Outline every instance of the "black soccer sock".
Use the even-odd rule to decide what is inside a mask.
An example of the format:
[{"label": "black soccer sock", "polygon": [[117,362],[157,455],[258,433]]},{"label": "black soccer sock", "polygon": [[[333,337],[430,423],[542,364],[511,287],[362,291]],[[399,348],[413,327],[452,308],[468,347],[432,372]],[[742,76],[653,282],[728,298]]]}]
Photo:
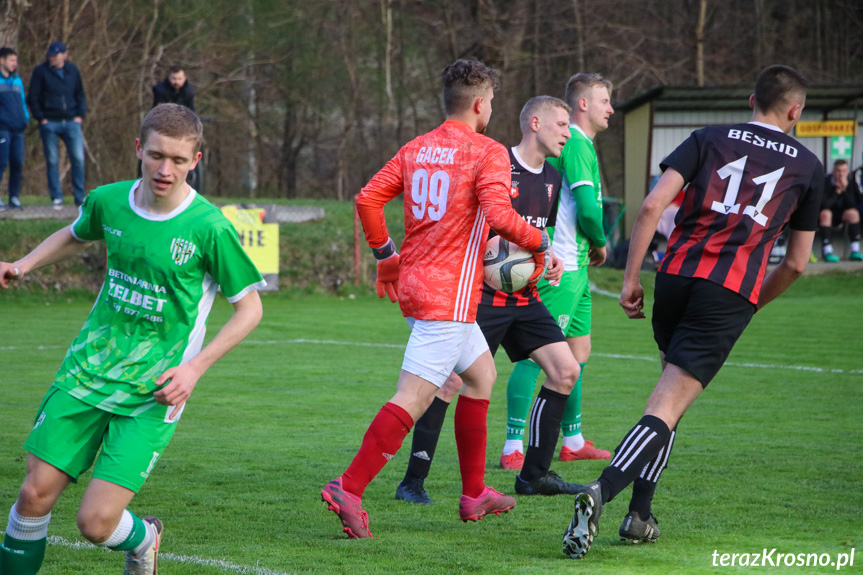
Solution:
[{"label": "black soccer sock", "polygon": [[677,425],[671,432],[667,442],[655,457],[644,466],[640,475],[633,482],[632,496],[629,507],[629,512],[637,512],[642,519],[646,519],[650,515],[652,501],[660,475],[667,466],[668,459],[676,437]]},{"label": "black soccer sock", "polygon": [[604,469],[599,479],[601,487],[603,502],[609,502],[628,485],[637,478],[647,463],[655,458],[664,445],[668,442],[671,434],[666,424],[660,419],[654,416],[646,415],[627,434],[615,450],[615,454],[609,466]]},{"label": "black soccer sock", "polygon": [[543,386],[538,394],[531,411],[529,422],[529,440],[523,465],[519,475],[523,480],[528,481],[542,477],[547,474],[556,448],[561,422],[568,398],[568,396],[554,391]]},{"label": "black soccer sock", "polygon": [[858,221],[858,223],[849,223],[847,227],[847,231],[848,237],[850,242],[860,241],[861,237],[861,225]]},{"label": "black soccer sock", "polygon": [[831,245],[832,243],[832,228],[829,226],[819,226],[819,232],[821,239],[822,246]]},{"label": "black soccer sock", "polygon": [[423,415],[419,418],[414,426],[411,453],[404,481],[406,483],[422,481],[428,476],[447,410],[450,404],[436,397]]}]

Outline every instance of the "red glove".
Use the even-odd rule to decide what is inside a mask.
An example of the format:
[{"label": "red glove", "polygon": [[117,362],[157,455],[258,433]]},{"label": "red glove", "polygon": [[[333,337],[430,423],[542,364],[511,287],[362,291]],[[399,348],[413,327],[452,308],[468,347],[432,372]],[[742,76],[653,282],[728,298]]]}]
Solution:
[{"label": "red glove", "polygon": [[386,244],[378,248],[373,248],[373,253],[377,261],[377,269],[376,290],[377,294],[380,298],[384,298],[386,293],[391,302],[398,302],[399,254],[396,252],[394,243],[390,237]]},{"label": "red glove", "polygon": [[529,279],[528,286],[535,286],[544,274],[551,262],[550,242],[547,230],[541,230],[542,237],[542,241],[539,247],[533,253],[534,259],[536,266],[534,272]]}]

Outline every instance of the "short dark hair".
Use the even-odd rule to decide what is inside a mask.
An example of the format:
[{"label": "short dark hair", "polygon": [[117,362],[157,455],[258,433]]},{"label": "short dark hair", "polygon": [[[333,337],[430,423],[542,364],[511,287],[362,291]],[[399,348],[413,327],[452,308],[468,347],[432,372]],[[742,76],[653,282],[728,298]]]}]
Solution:
[{"label": "short dark hair", "polygon": [[195,154],[199,150],[203,137],[203,128],[202,123],[197,114],[188,108],[177,104],[169,103],[156,106],[146,115],[142,123],[140,137],[142,148],[151,132],[156,132],[164,136],[179,139],[193,139],[195,143]]},{"label": "short dark hair", "polygon": [[519,118],[520,129],[524,133],[528,131],[530,119],[543,111],[557,107],[564,110],[570,115],[573,109],[564,101],[551,96],[543,95],[532,98],[526,102],[521,111]]},{"label": "short dark hair", "polygon": [[833,165],[834,169],[837,167],[844,165],[848,165],[848,161],[847,161],[843,159],[839,159],[835,160]]},{"label": "short dark hair", "polygon": [[184,68],[182,66],[175,64],[170,67],[168,71],[169,75],[174,74],[180,72],[184,72]]},{"label": "short dark hair", "polygon": [[7,47],[3,46],[5,47],[0,47],[0,59],[5,59],[12,55],[16,55],[17,57],[17,51],[11,47]]},{"label": "short dark hair", "polygon": [[568,80],[565,90],[564,97],[564,101],[575,110],[577,108],[576,101],[580,98],[585,96],[589,89],[599,85],[604,86],[607,90],[610,96],[613,89],[613,85],[611,81],[605,78],[601,74],[595,73],[577,73]]},{"label": "short dark hair", "polygon": [[466,111],[471,105],[476,97],[480,96],[489,89],[497,89],[499,85],[498,75],[495,70],[476,60],[459,59],[444,68],[441,74],[441,78],[444,84],[443,93],[445,110],[448,115]]},{"label": "short dark hair", "polygon": [[761,112],[777,111],[778,108],[783,108],[792,102],[804,100],[809,82],[801,73],[791,67],[782,65],[772,65],[763,70],[757,78],[755,89],[755,106]]}]

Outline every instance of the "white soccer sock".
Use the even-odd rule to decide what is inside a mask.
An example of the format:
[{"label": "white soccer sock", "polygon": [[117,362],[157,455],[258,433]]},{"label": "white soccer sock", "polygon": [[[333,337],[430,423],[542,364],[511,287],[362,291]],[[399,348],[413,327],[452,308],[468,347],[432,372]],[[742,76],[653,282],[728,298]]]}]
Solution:
[{"label": "white soccer sock", "polygon": [[582,449],[585,445],[585,441],[582,434],[578,433],[577,435],[563,437],[563,445],[569,449],[575,451]]},{"label": "white soccer sock", "polygon": [[110,537],[105,541],[97,545],[110,548],[115,547],[123,543],[128,537],[132,531],[134,526],[134,521],[132,515],[128,510],[124,510],[119,523]]},{"label": "white soccer sock", "polygon": [[832,243],[824,243],[822,246],[822,251],[824,255],[828,255],[833,253],[833,250]]},{"label": "white soccer sock", "polygon": [[523,440],[513,440],[507,439],[504,446],[503,451],[503,455],[509,455],[517,451],[524,453]]},{"label": "white soccer sock", "polygon": [[860,241],[853,241],[851,242],[850,243],[850,248],[852,252],[859,252],[860,250]]},{"label": "white soccer sock", "polygon": [[51,517],[51,513],[43,517],[30,518],[19,515],[17,511],[17,502],[11,507],[5,533],[13,538],[22,541],[37,541],[46,538]]}]

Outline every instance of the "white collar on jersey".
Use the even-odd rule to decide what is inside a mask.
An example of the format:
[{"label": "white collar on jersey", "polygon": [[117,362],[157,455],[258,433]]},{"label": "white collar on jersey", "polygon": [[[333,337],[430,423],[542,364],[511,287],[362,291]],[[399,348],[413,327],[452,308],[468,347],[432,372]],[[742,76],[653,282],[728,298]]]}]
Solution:
[{"label": "white collar on jersey", "polygon": [[534,174],[541,174],[543,171],[545,162],[543,162],[543,166],[539,168],[533,168],[526,164],[519,154],[516,147],[512,147],[511,149],[514,156],[517,162],[526,170]]},{"label": "white collar on jersey", "polygon": [[587,139],[592,142],[592,138],[591,138],[577,125],[573,123],[570,123],[569,127],[576,130],[582,134]]},{"label": "white collar on jersey", "polygon": [[782,133],[782,131],[780,127],[774,125],[761,122],[753,121],[751,121],[747,124],[751,124]]},{"label": "white collar on jersey", "polygon": [[152,221],[166,221],[178,215],[191,205],[197,194],[196,190],[192,187],[186,199],[176,208],[171,212],[167,214],[153,214],[142,209],[135,204],[134,197],[135,192],[142,180],[138,179],[132,186],[129,193],[129,203],[130,207],[134,213],[143,218]]}]

